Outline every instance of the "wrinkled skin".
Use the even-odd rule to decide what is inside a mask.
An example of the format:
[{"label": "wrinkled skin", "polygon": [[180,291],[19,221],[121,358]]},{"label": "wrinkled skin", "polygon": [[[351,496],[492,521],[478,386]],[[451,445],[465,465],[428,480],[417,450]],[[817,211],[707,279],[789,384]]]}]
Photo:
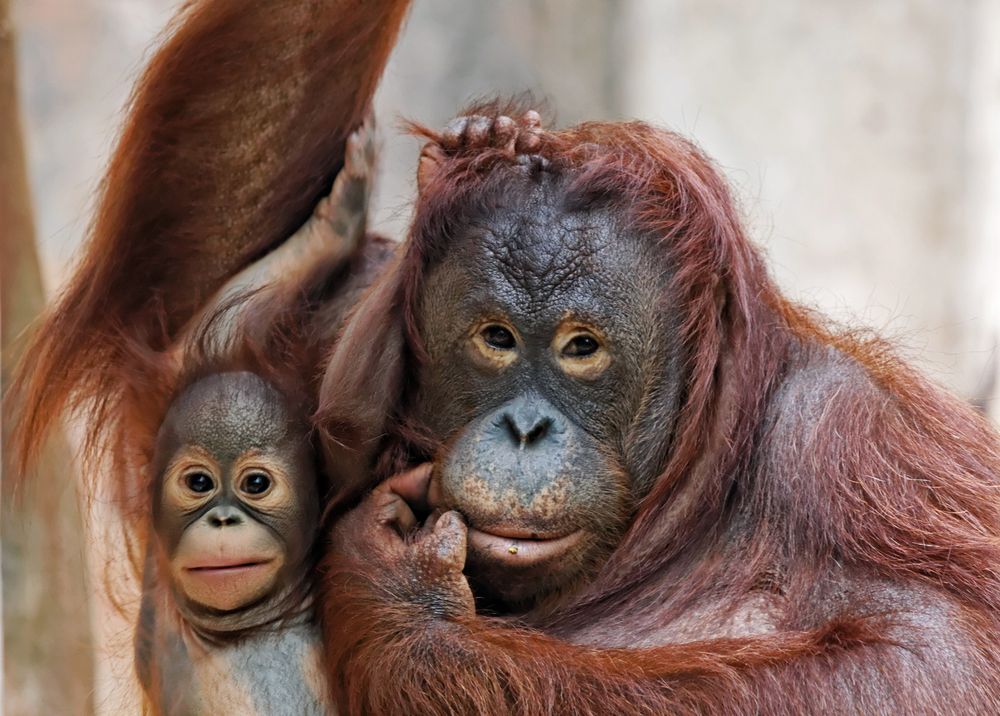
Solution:
[{"label": "wrinkled skin", "polygon": [[331,561],[346,563],[362,563],[378,565],[381,572],[404,577],[392,584],[396,598],[419,603],[442,618],[457,617],[475,613],[475,605],[472,592],[462,571],[466,562],[467,532],[462,516],[456,511],[435,510],[421,523],[413,510],[428,509],[428,491],[433,465],[426,464],[393,477],[376,487],[361,505],[336,522],[331,539]]},{"label": "wrinkled skin", "polygon": [[283,588],[301,581],[318,522],[318,498],[315,472],[304,426],[296,423],[279,393],[249,372],[211,375],[192,385],[172,406],[160,431],[154,468],[161,478],[153,493],[154,525],[158,545],[169,564],[169,572],[179,603],[197,617],[227,622],[243,620],[249,607],[259,610],[264,603],[282,596]]}]

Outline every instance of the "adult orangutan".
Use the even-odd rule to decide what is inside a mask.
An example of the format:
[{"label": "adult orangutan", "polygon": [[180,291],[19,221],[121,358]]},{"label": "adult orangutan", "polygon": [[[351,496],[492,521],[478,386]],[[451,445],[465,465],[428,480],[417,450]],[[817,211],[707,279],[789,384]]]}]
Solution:
[{"label": "adult orangutan", "polygon": [[415,219],[398,261],[357,308],[331,358],[321,392],[327,468],[338,485],[356,485],[428,459],[434,463],[391,478],[334,527],[322,600],[329,676],[343,713],[484,714],[754,713],[995,713],[1000,706],[1000,459],[996,434],[982,417],[896,360],[884,344],[835,331],[781,297],[741,227],[725,184],[708,159],[684,139],[641,123],[593,123],[546,133],[522,107],[478,106],[442,134],[421,130],[431,141],[421,158]]}]

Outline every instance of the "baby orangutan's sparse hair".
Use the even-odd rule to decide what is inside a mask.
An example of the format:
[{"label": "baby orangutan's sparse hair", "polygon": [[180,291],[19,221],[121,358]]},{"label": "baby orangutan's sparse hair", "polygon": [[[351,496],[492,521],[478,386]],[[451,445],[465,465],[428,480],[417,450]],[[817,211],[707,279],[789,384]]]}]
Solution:
[{"label": "baby orangutan's sparse hair", "polygon": [[143,591],[143,604],[137,638],[137,663],[146,694],[158,713],[325,713],[323,680],[318,670],[318,634],[314,631],[310,596],[313,550],[320,513],[316,468],[307,425],[277,390],[252,372],[210,374],[188,387],[171,404],[158,435],[152,467],[153,532]]}]

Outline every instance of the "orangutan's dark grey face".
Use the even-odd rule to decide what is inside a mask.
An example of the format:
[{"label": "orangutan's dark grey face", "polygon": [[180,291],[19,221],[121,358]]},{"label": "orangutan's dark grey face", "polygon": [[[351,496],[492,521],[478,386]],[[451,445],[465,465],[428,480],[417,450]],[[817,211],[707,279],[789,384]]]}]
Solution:
[{"label": "orangutan's dark grey face", "polygon": [[481,591],[507,602],[524,603],[561,588],[596,564],[619,538],[637,497],[647,488],[663,462],[632,446],[634,432],[653,418],[669,437],[680,396],[680,354],[676,329],[663,288],[668,283],[669,268],[646,239],[619,225],[608,210],[567,211],[558,181],[542,173],[541,179],[525,178],[525,191],[465,225],[446,255],[430,268],[418,310],[429,360],[420,378],[418,417],[448,445],[439,459],[434,491],[442,505],[460,510],[470,525],[469,572]]}]

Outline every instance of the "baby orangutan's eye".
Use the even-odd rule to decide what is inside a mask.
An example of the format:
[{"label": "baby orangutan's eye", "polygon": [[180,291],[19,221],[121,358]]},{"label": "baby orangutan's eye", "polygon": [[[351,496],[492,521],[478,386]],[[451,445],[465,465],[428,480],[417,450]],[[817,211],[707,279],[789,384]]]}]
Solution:
[{"label": "baby orangutan's eye", "polygon": [[258,497],[266,493],[270,488],[272,484],[271,478],[267,475],[261,472],[254,472],[246,476],[243,480],[241,488],[244,493],[253,496]]},{"label": "baby orangutan's eye", "polygon": [[185,483],[188,489],[198,494],[210,492],[214,487],[214,482],[210,476],[201,472],[188,474],[185,478]]}]

